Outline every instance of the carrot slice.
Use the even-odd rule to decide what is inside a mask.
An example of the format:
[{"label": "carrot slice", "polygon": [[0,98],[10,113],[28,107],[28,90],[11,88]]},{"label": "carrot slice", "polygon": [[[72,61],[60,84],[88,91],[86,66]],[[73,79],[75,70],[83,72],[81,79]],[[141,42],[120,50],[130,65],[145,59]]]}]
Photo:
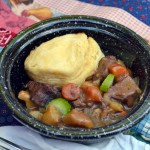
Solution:
[{"label": "carrot slice", "polygon": [[108,69],[109,69],[109,72],[115,75],[115,78],[118,78],[122,76],[129,75],[129,72],[127,68],[119,64],[113,64],[111,65],[110,65]]},{"label": "carrot slice", "polygon": [[102,96],[99,89],[97,87],[93,86],[88,86],[85,85],[81,86],[81,88],[84,92],[86,94],[86,98],[88,101],[88,99],[94,102],[100,102],[102,100]]}]

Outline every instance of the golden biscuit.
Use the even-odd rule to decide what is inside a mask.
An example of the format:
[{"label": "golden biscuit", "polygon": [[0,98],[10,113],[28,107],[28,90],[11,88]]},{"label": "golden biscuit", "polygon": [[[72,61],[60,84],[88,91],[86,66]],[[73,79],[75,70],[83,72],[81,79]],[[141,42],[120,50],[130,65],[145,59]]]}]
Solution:
[{"label": "golden biscuit", "polygon": [[29,56],[26,59],[24,65],[25,65],[25,69],[27,72],[30,78],[36,81],[53,85],[60,86],[60,87],[68,83],[75,83],[79,85],[80,85],[84,82],[86,78],[90,76],[94,73],[98,66],[99,61],[104,55],[100,49],[100,48],[96,41],[91,37],[87,37],[87,35],[83,33],[79,33],[77,34],[67,34],[62,36],[56,37],[48,41],[43,43],[38,47],[30,52]]}]

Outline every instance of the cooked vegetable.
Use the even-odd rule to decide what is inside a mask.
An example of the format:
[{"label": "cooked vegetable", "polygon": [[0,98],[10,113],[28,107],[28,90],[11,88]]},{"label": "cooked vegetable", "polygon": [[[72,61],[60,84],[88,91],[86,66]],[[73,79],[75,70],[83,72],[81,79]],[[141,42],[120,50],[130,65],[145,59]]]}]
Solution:
[{"label": "cooked vegetable", "polygon": [[76,84],[70,83],[65,85],[62,87],[62,94],[65,99],[70,100],[77,100],[75,99],[79,98],[80,94],[80,89]]},{"label": "cooked vegetable", "polygon": [[39,120],[41,120],[41,119],[43,115],[40,111],[36,110],[33,110],[29,112],[30,114],[31,115],[35,118]]},{"label": "cooked vegetable", "polygon": [[34,102],[31,101],[29,92],[27,91],[22,90],[22,91],[19,92],[18,97],[19,99],[24,101],[28,110],[29,108],[30,110],[38,107],[37,106]]},{"label": "cooked vegetable", "polygon": [[98,119],[99,119],[102,112],[102,109],[98,108],[96,108],[95,110],[94,108],[92,115]]},{"label": "cooked vegetable", "polygon": [[85,86],[81,86],[81,88],[86,95],[85,96],[86,101],[99,102],[103,99],[102,98],[100,91],[97,87],[93,86],[87,86],[83,85]]},{"label": "cooked vegetable", "polygon": [[128,76],[129,74],[129,72],[127,68],[126,67],[119,64],[114,64],[110,65],[108,69],[109,69],[110,73],[114,74],[116,80],[119,78],[121,78],[125,76]]},{"label": "cooked vegetable", "polygon": [[54,105],[50,105],[50,107],[49,105],[46,112],[45,112],[41,118],[41,120],[42,122],[47,124],[50,125],[58,125],[59,122],[61,118],[61,114],[58,110]]},{"label": "cooked vegetable", "polygon": [[107,92],[109,88],[110,88],[113,83],[114,79],[114,75],[113,74],[109,74],[102,83],[100,87],[100,90],[104,92]]},{"label": "cooked vegetable", "polygon": [[110,106],[113,110],[117,112],[121,112],[125,110],[124,109],[122,105],[123,104],[118,103],[120,102],[114,101],[110,101]]},{"label": "cooked vegetable", "polygon": [[30,100],[30,95],[28,91],[21,90],[18,95],[18,98],[22,100],[26,101]]},{"label": "cooked vegetable", "polygon": [[114,56],[106,56],[101,59],[94,73],[85,80],[85,82],[80,85],[75,84],[76,82],[64,84],[61,87],[57,85],[42,83],[35,81],[29,81],[25,86],[26,90],[19,91],[18,98],[24,101],[29,113],[34,117],[46,124],[51,125],[62,127],[67,126],[87,128],[87,129],[101,127],[111,124],[118,121],[122,118],[127,115],[137,102],[137,97],[138,99],[142,91],[139,87],[139,82],[136,82],[132,75],[131,70],[126,67],[124,63],[120,61]]},{"label": "cooked vegetable", "polygon": [[62,98],[57,98],[55,99],[50,102],[49,103],[47,106],[47,108],[52,105],[56,107],[60,112],[62,115],[66,115],[69,111],[70,113],[71,107],[71,106],[68,102],[68,101]]},{"label": "cooked vegetable", "polygon": [[94,126],[93,122],[92,121],[89,116],[75,109],[74,109],[63,118],[63,122],[67,125],[76,126],[88,128],[93,128]]}]

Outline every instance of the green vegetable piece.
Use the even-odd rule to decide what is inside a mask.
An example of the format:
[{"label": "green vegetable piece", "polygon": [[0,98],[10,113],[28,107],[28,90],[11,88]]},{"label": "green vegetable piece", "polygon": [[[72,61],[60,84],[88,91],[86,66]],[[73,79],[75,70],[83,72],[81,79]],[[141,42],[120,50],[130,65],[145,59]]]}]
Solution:
[{"label": "green vegetable piece", "polygon": [[110,87],[113,83],[114,79],[114,75],[113,74],[109,74],[102,83],[100,87],[100,90],[104,92],[107,92]]},{"label": "green vegetable piece", "polygon": [[65,115],[71,111],[71,106],[68,101],[62,98],[57,98],[55,99],[54,99],[48,103],[47,107],[51,105],[55,106],[62,114],[63,115]]}]

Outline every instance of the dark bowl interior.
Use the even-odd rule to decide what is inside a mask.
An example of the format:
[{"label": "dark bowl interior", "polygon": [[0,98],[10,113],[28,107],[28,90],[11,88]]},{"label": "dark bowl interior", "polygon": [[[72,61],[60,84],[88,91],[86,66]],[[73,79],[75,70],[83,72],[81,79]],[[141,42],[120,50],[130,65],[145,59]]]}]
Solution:
[{"label": "dark bowl interior", "polygon": [[[23,124],[36,131],[46,136],[65,140],[85,142],[93,142],[98,141],[104,137],[110,137],[131,127],[136,123],[142,119],[149,110],[150,104],[149,99],[150,91],[149,93],[150,85],[150,49],[145,41],[139,36],[135,33],[129,29],[121,25],[111,21],[105,19],[93,17],[85,16],[64,16],[56,18],[37,23],[27,28],[18,34],[4,49],[1,55],[1,94],[3,98],[14,114],[15,118],[19,120]],[[111,125],[101,128],[90,129],[72,128],[59,128],[51,126],[48,126],[38,121],[28,114],[24,105],[17,98],[18,92],[22,89],[23,85],[27,83],[29,79],[24,69],[24,61],[27,56],[31,50],[38,46],[42,43],[51,39],[58,36],[70,33],[77,33],[80,32],[85,32],[89,36],[93,37],[97,41],[105,55],[114,55],[118,58],[124,61],[127,66],[131,68],[134,73],[134,75],[139,77],[140,85],[139,83],[142,93],[137,104],[132,110],[127,117]]]}]

